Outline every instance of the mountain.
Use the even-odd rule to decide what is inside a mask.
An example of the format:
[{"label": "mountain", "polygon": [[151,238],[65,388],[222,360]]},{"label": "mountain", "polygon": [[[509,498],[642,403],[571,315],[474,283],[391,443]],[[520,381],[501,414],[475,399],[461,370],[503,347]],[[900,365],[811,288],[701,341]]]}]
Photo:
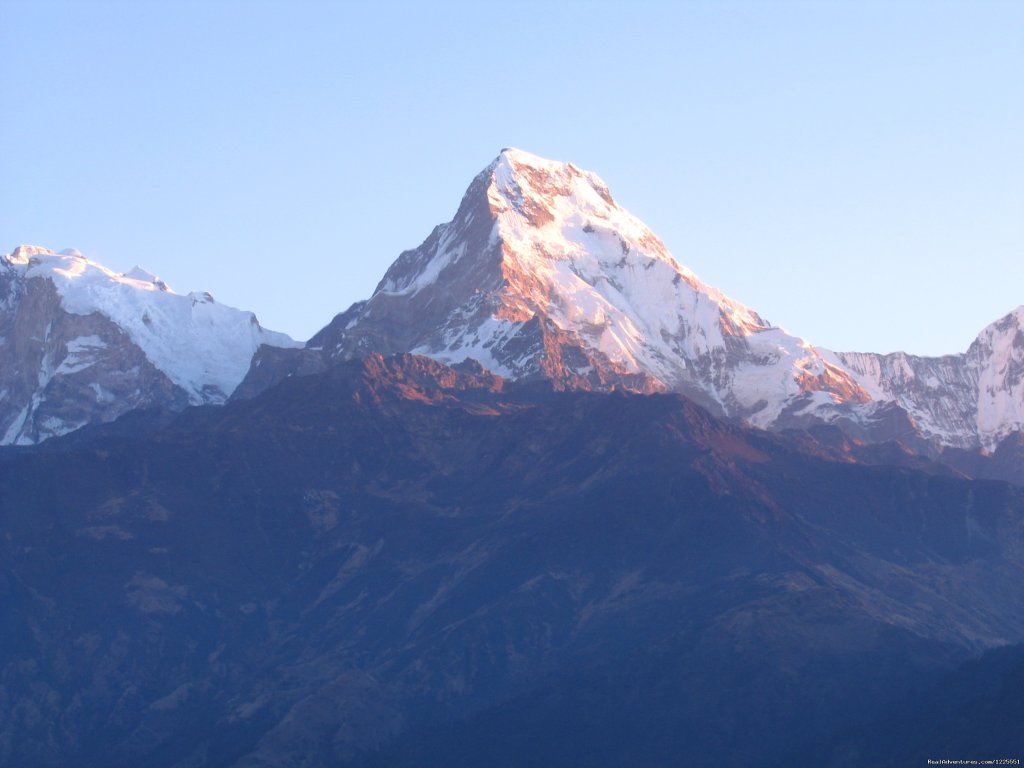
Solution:
[{"label": "mountain", "polygon": [[176,294],[162,281],[138,267],[119,275],[71,250],[58,254],[43,248],[20,245],[12,254],[0,256],[0,444],[27,444],[64,434],[89,423],[110,421],[132,409],[157,406],[176,409],[191,405],[224,402],[243,378],[258,345],[296,346],[288,336],[263,329],[252,314],[218,304],[208,293]]},{"label": "mountain", "polygon": [[344,311],[300,349],[289,337],[262,329],[252,314],[219,305],[206,293],[177,294],[140,267],[119,275],[77,254],[23,246],[0,261],[0,444],[35,442],[139,408],[221,403],[231,396],[250,397],[290,375],[306,375],[364,354],[410,352],[451,364],[471,358],[505,379],[550,380],[557,388],[682,393],[720,416],[774,431],[835,425],[853,439],[871,443],[894,441],[967,471],[1019,481],[1024,464],[1015,448],[1024,422],[1024,306],[985,328],[966,352],[931,359],[909,354],[833,353],[790,334],[702,281],[676,261],[646,225],[619,206],[600,177],[571,165],[508,148],[473,180],[451,222],[437,226],[421,246],[398,256],[369,299]]},{"label": "mountain", "polygon": [[867,465],[870,456],[821,451],[820,443],[726,423],[680,395],[556,391],[548,382],[511,382],[470,363],[450,368],[425,357],[368,355],[311,375],[291,377],[254,398],[149,418],[141,411],[130,434],[102,424],[41,445],[0,450],[0,764],[47,766],[399,766],[428,765],[649,766],[674,764],[766,767],[815,764],[831,744],[863,744],[884,712],[983,650],[1024,640],[1024,490],[1005,483],[966,480],[941,469]]},{"label": "mountain", "polygon": [[834,423],[856,438],[875,443],[894,439],[933,454],[943,447],[990,451],[1021,428],[1024,408],[1024,338],[1021,334],[1022,307],[986,329],[966,354],[931,359],[906,355],[841,354],[814,347],[701,281],[677,261],[644,224],[619,206],[600,178],[569,163],[556,162],[508,148],[472,181],[452,221],[438,226],[418,248],[400,254],[368,300],[353,305],[312,338],[302,352],[266,350],[256,360],[237,396],[250,396],[289,375],[309,373],[370,352],[423,354],[445,363],[474,358],[492,372],[513,379],[545,378],[560,388],[679,392],[721,415],[763,428],[783,429]]},{"label": "mountain", "polygon": [[508,149],[473,181],[454,219],[395,262],[370,298],[349,308],[301,348],[203,294],[177,295],[144,269],[118,275],[74,253],[22,247],[0,260],[0,426],[6,434],[0,457],[0,765],[185,768],[476,766],[753,766],[897,764],[992,746],[1011,759],[1024,749],[1015,713],[1024,638],[1024,438],[1020,430],[1024,349],[1020,309],[987,328],[965,354],[937,358],[831,352],[811,346],[698,280],[588,172]]},{"label": "mountain", "polygon": [[988,451],[993,451],[1009,437],[1019,434],[1024,426],[1024,305],[1004,316],[984,329],[965,353],[932,358],[896,353],[886,355],[847,353],[836,355],[835,359],[876,402],[896,402],[911,415],[920,433],[944,445],[965,448],[979,445]]},{"label": "mountain", "polygon": [[517,378],[545,377],[571,389],[621,387],[638,391],[680,391],[716,411],[765,427],[778,419],[785,404],[804,391],[840,392],[845,399],[868,400],[852,380],[804,341],[791,336],[699,280],[673,259],[659,239],[641,222],[616,204],[605,184],[595,174],[509,148],[472,182],[453,221],[437,227],[420,248],[399,255],[369,300],[342,314],[308,343],[311,348],[322,347],[331,359],[345,359],[371,351],[408,351],[451,363],[470,357],[502,376]]}]

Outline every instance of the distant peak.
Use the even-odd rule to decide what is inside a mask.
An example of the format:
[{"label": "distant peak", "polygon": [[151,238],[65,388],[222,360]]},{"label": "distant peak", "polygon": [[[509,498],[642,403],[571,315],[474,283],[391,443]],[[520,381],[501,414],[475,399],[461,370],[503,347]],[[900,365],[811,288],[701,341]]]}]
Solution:
[{"label": "distant peak", "polygon": [[583,170],[569,162],[550,160],[517,148],[504,148],[491,166],[492,182],[499,195],[517,208],[523,199],[530,199],[544,207],[549,206],[555,198],[575,198],[581,203],[596,194],[608,207],[618,207],[604,181],[595,173]]},{"label": "distant peak", "polygon": [[606,186],[594,173],[583,171],[572,163],[565,161],[551,160],[518,148],[503,148],[493,164],[496,170],[503,169],[513,173],[524,173],[532,176],[536,179],[539,175],[560,176],[564,178],[584,177],[590,180],[596,180],[602,187]]},{"label": "distant peak", "polygon": [[167,292],[171,292],[169,287],[162,279],[138,265],[136,265],[127,271],[120,276],[127,279],[151,284],[159,290]]},{"label": "distant peak", "polygon": [[22,244],[16,247],[8,259],[14,263],[27,263],[31,257],[41,255],[55,255],[52,250],[39,246]]},{"label": "distant peak", "polygon": [[1002,338],[1019,346],[1024,346],[1024,305],[1021,305],[984,328],[978,336],[974,344],[991,344],[996,338]]},{"label": "distant peak", "polygon": [[148,282],[155,282],[160,278],[146,270],[139,265],[135,265],[129,270],[123,273],[123,277]]},{"label": "distant peak", "polygon": [[557,169],[562,168],[569,167],[573,164],[565,162],[547,159],[537,155],[518,148],[510,147],[502,149],[496,161],[520,166]]}]

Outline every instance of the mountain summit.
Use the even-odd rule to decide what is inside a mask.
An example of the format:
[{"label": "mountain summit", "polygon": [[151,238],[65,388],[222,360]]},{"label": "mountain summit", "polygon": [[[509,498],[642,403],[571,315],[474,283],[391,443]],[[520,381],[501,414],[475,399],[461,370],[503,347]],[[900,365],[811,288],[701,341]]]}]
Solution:
[{"label": "mountain summit", "polygon": [[722,414],[746,419],[759,426],[771,425],[799,398],[866,402],[870,397],[840,368],[826,360],[812,345],[771,325],[753,311],[706,284],[677,262],[649,227],[618,205],[600,177],[568,163],[549,161],[517,149],[506,149],[472,182],[453,220],[436,228],[419,248],[400,254],[368,301],[351,307],[309,342],[338,359],[375,351],[409,351],[451,363],[472,357],[494,372],[511,378],[546,377],[561,387],[680,391]]}]

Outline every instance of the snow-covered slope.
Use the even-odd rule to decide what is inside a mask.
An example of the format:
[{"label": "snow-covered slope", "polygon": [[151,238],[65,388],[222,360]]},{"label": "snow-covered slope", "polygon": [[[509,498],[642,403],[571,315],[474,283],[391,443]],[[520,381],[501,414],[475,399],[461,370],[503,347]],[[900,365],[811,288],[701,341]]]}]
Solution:
[{"label": "snow-covered slope", "polygon": [[224,402],[244,376],[259,345],[298,346],[287,335],[263,330],[253,314],[217,304],[209,294],[178,295],[159,279],[138,267],[119,275],[71,250],[57,254],[45,248],[23,246],[0,260],[0,443],[31,443],[78,428],[86,423],[109,420],[133,408],[155,405],[170,407]]}]

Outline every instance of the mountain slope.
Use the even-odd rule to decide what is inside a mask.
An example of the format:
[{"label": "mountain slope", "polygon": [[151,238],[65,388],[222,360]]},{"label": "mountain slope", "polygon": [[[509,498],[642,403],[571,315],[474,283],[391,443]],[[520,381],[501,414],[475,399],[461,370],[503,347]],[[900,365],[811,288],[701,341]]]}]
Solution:
[{"label": "mountain slope", "polygon": [[218,304],[207,294],[176,295],[164,282],[137,267],[124,275],[115,273],[73,251],[57,254],[43,248],[22,246],[9,255],[0,256],[0,443],[31,443],[72,431],[87,423],[111,420],[132,409],[156,405],[176,409],[192,404],[224,402],[244,376],[258,345],[294,346],[286,335],[263,330],[252,314]]},{"label": "mountain slope", "polygon": [[0,618],[10,630],[0,635],[0,763],[37,765],[177,766],[355,765],[370,759],[381,765],[580,764],[562,756],[582,755],[593,765],[665,765],[690,743],[693,765],[810,765],[819,739],[874,717],[907,686],[920,683],[978,650],[1024,639],[1022,491],[1009,485],[822,458],[794,440],[726,423],[677,395],[597,394],[510,383],[470,365],[454,370],[422,357],[368,357],[287,381],[251,400],[184,411],[169,424],[124,437],[81,431],[72,439],[0,451]]},{"label": "mountain slope", "polygon": [[472,181],[453,220],[436,228],[420,247],[399,255],[369,299],[352,306],[311,339],[303,353],[267,351],[256,360],[238,395],[249,396],[292,374],[309,373],[369,352],[412,352],[450,363],[472,358],[502,376],[519,379],[546,378],[561,388],[680,392],[722,415],[764,428],[801,428],[823,423],[839,425],[859,439],[875,442],[896,439],[935,454],[941,446],[989,450],[1021,428],[1024,394],[1020,309],[986,329],[966,354],[933,359],[904,355],[839,354],[821,349],[768,323],[760,315],[707,285],[677,262],[648,227],[616,204],[607,187],[595,174],[508,148]]}]

